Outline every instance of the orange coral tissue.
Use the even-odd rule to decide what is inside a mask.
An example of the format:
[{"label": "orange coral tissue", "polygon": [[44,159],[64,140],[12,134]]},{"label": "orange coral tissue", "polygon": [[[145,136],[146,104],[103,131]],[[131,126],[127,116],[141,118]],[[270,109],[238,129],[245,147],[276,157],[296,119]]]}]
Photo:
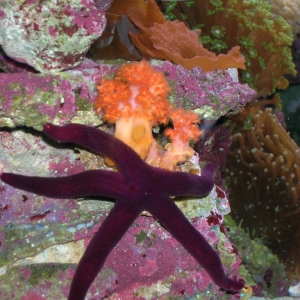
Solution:
[{"label": "orange coral tissue", "polygon": [[120,139],[135,150],[139,154],[142,159],[146,158],[150,149],[153,140],[152,133],[152,126],[158,123],[166,123],[168,120],[168,114],[170,106],[169,102],[166,97],[171,90],[162,73],[155,71],[148,62],[144,61],[122,65],[119,69],[114,79],[102,79],[97,87],[99,92],[98,97],[95,104],[98,111],[104,110],[104,117],[108,122],[116,124],[115,136]]},{"label": "orange coral tissue", "polygon": [[174,170],[175,166],[179,163],[184,162],[191,158],[194,153],[194,149],[192,149],[189,145],[190,140],[197,141],[202,133],[199,128],[198,124],[200,120],[196,113],[189,111],[184,112],[182,109],[177,109],[170,112],[170,116],[172,120],[174,129],[168,129],[165,131],[165,135],[168,136],[172,143],[168,145],[167,150],[163,155],[160,161],[159,166],[165,169]]}]

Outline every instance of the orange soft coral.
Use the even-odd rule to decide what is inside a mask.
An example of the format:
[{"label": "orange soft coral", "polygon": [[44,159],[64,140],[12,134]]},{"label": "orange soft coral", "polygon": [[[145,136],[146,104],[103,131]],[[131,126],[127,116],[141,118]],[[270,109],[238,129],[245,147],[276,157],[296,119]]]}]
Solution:
[{"label": "orange soft coral", "polygon": [[166,99],[167,95],[171,90],[162,73],[155,71],[148,62],[143,61],[123,65],[119,69],[116,74],[115,78],[110,80],[102,79],[97,87],[99,92],[98,97],[95,104],[98,111],[104,110],[104,119],[111,123],[116,123],[116,127],[115,136],[122,140],[131,147],[145,160],[153,141],[152,132],[152,125],[159,123],[166,123],[168,119],[169,101]]},{"label": "orange soft coral", "polygon": [[159,166],[166,169],[173,170],[177,164],[187,161],[194,153],[194,151],[189,145],[190,140],[197,141],[201,134],[198,123],[199,123],[199,117],[194,112],[190,111],[186,111],[186,112],[181,109],[177,109],[170,112],[170,116],[173,122],[173,129],[167,129],[164,134],[169,137],[172,143],[168,145],[167,152],[165,152],[160,161]]}]

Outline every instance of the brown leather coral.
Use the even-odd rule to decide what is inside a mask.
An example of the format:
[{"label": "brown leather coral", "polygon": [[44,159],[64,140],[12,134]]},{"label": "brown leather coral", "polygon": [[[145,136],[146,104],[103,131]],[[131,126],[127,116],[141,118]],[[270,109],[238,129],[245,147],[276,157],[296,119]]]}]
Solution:
[{"label": "brown leather coral", "polygon": [[241,52],[246,61],[247,70],[240,71],[242,81],[247,83],[258,92],[258,96],[275,92],[276,88],[286,88],[288,84],[287,80],[282,75],[291,74],[295,75],[295,71],[289,46],[291,45],[293,40],[292,29],[289,25],[283,18],[278,16],[274,17],[271,7],[266,1],[261,1],[257,0],[249,1],[238,0],[234,1],[228,0],[219,1],[201,0],[195,0],[193,1],[178,1],[175,7],[169,5],[167,1],[161,1],[160,4],[165,11],[165,15],[170,19],[175,18],[183,22],[190,28],[201,28],[201,40],[206,48],[217,53],[225,53],[234,46],[239,45],[241,48]]},{"label": "brown leather coral", "polygon": [[287,271],[291,278],[295,275],[300,279],[300,158],[300,149],[285,130],[270,109],[262,111],[256,106],[239,114],[236,119],[238,123],[242,122],[242,126],[234,133],[225,175],[229,190],[232,215],[236,222],[246,229],[252,237],[261,237],[264,241],[286,266]]},{"label": "brown leather coral", "polygon": [[144,58],[149,59],[152,57],[163,59],[167,59],[167,57],[160,51],[154,48],[151,40],[150,39],[152,33],[150,29],[155,23],[161,24],[166,21],[163,15],[154,0],[148,0],[148,6],[146,10],[142,10],[137,7],[132,7],[128,10],[127,14],[130,20],[140,29],[140,33],[129,33],[131,39],[133,43],[143,56]]},{"label": "brown leather coral", "polygon": [[92,55],[95,59],[111,59],[124,58],[128,60],[137,60],[141,59],[141,55],[134,46],[131,41],[128,35],[129,32],[138,32],[138,29],[128,20],[127,16],[127,12],[129,8],[136,8],[140,11],[144,11],[148,9],[148,0],[139,1],[141,0],[114,0],[111,5],[109,9],[106,11],[107,25],[104,32],[100,38],[91,46],[90,51]]},{"label": "brown leather coral", "polygon": [[226,54],[217,55],[204,48],[204,47],[199,41],[198,35],[194,32],[188,29],[184,23],[173,21],[174,22],[169,21],[162,24],[155,23],[153,27],[150,28],[152,34],[150,38],[155,49],[160,50],[168,59],[175,63],[183,66],[188,69],[191,69],[197,66],[201,67],[204,72],[210,71],[216,69],[238,68],[245,69],[245,61],[239,51],[240,47],[238,46],[234,47]]},{"label": "brown leather coral", "polygon": [[111,5],[109,9],[107,11],[107,18],[111,21],[116,21],[118,20],[120,15],[122,14],[126,15],[128,10],[131,8],[136,8],[142,11],[143,11],[147,10],[149,5],[151,1],[147,0],[142,0],[144,1],[138,0],[125,0],[127,1],[121,0],[114,0]]},{"label": "brown leather coral", "polygon": [[128,32],[138,32],[138,30],[128,19],[126,15],[121,15],[119,20],[113,23],[108,23],[104,33],[89,49],[94,59],[114,59],[123,58],[129,60],[138,60],[142,58],[140,54],[136,48],[132,43],[129,37]]},{"label": "brown leather coral", "polygon": [[202,68],[205,72],[216,69],[237,68],[245,69],[244,59],[239,52],[239,47],[232,48],[226,55],[222,54],[218,56],[214,53],[207,50],[203,46],[199,41],[197,34],[186,27],[184,23],[173,21],[166,21],[154,0],[149,0],[149,4],[148,9],[144,10],[137,8],[130,8],[127,12],[128,16],[133,23],[140,29],[140,33],[130,33],[131,40],[143,56],[148,59],[152,57],[156,58],[165,59],[181,65],[188,69],[198,66]]}]

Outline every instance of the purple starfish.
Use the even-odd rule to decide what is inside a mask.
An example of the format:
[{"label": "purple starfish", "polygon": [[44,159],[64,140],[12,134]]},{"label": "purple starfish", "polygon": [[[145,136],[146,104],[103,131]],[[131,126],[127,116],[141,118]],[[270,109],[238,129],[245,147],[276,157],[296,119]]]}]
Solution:
[{"label": "purple starfish", "polygon": [[169,196],[203,196],[209,193],[214,186],[213,173],[214,169],[212,164],[207,164],[204,168],[201,176],[180,172],[174,172],[150,166],[143,161],[129,146],[111,135],[95,128],[77,124],[71,124],[59,127],[51,124],[46,124],[43,129],[49,137],[60,142],[73,142],[111,159],[115,162],[119,172],[103,170],[96,170],[86,171],[75,175],[56,178],[32,177],[8,173],[2,173],[1,180],[14,187],[48,197],[61,198],[73,198],[91,196],[106,196],[117,199],[115,205],[90,243],[80,261],[73,279],[68,299],[77,300],[84,299],[89,287],[104,264],[107,257],[111,251],[117,244],[140,213],[145,210],[151,213],[185,248],[200,264],[210,276],[215,283],[223,289],[237,291],[242,290],[244,283],[231,279],[225,275],[219,256],[197,230],[193,227]]}]

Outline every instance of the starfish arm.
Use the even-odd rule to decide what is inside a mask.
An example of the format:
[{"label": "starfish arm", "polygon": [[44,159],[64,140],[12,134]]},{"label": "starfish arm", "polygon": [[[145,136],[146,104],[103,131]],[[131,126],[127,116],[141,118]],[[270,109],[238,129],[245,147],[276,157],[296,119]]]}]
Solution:
[{"label": "starfish arm", "polygon": [[222,288],[229,290],[238,291],[242,289],[244,285],[243,283],[229,278],[226,275],[223,269],[221,261],[218,255],[204,238],[194,227],[175,204],[172,199],[166,197],[156,200],[148,210],[151,214],[158,219],[165,228],[169,231],[171,235],[179,241],[183,246],[198,262],[206,271],[215,283]]},{"label": "starfish arm", "polygon": [[72,142],[85,147],[97,153],[113,160],[120,171],[127,179],[136,178],[138,172],[143,172],[139,169],[144,169],[146,165],[134,150],[120,140],[102,130],[79,124],[70,124],[62,126],[58,126],[48,123],[44,125],[44,132],[53,139],[60,142]]},{"label": "starfish arm", "polygon": [[208,194],[212,189],[214,185],[213,172],[214,174],[214,167],[212,163],[209,163],[203,168],[201,176],[183,172],[172,172],[164,170],[160,173],[161,178],[162,176],[161,182],[163,182],[164,190],[167,195],[176,196],[203,196]]},{"label": "starfish arm", "polygon": [[106,259],[111,251],[118,243],[134,221],[138,216],[141,211],[138,207],[133,205],[129,207],[127,203],[117,201],[115,205],[91,241],[79,263],[72,282],[68,300],[84,300],[86,293],[100,270],[104,264]]},{"label": "starfish arm", "polygon": [[92,170],[79,173],[74,175],[62,177],[57,177],[53,178],[49,177],[40,177],[19,175],[11,173],[1,173],[1,179],[2,181],[16,188],[20,189],[40,195],[55,198],[60,198],[60,199],[81,197],[88,196],[105,196],[113,198],[121,199],[124,194],[124,190],[126,190],[126,184],[125,184],[121,173],[102,170]]}]

